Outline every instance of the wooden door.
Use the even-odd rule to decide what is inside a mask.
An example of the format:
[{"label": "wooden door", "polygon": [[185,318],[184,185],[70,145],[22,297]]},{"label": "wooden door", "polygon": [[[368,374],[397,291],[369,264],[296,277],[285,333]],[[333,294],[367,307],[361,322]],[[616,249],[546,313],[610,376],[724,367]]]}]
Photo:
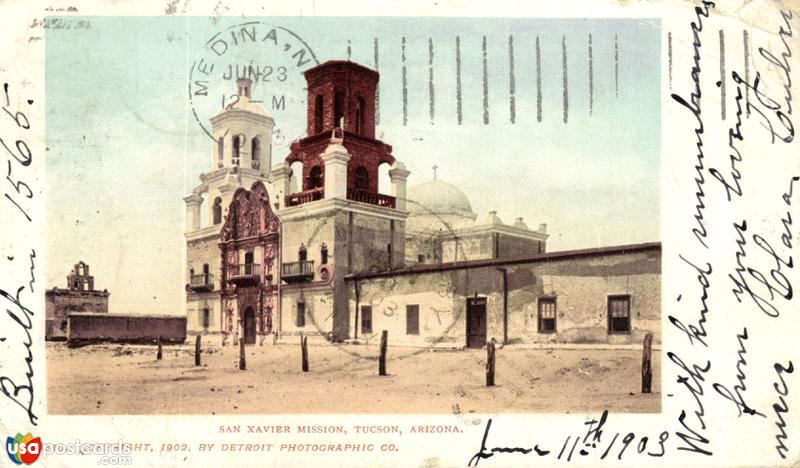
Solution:
[{"label": "wooden door", "polygon": [[466,303],[467,311],[467,348],[482,348],[486,343],[486,298],[468,298]]}]

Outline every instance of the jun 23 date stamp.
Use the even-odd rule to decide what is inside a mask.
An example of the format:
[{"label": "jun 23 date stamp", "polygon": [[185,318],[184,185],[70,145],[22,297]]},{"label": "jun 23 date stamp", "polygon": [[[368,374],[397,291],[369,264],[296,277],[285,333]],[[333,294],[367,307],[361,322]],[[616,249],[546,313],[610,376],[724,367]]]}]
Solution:
[{"label": "jun 23 date stamp", "polygon": [[[254,82],[253,102],[260,103],[276,116],[288,112],[296,112],[304,107],[305,99],[301,88],[303,71],[319,63],[313,51],[303,39],[287,28],[258,21],[251,21],[229,26],[210,37],[204,47],[203,54],[194,60],[189,71],[188,95],[193,117],[206,135],[213,139],[207,119],[219,110],[233,106],[238,102],[240,95],[234,93],[236,79],[248,78]],[[285,149],[293,137],[282,133],[279,127],[274,127],[272,135],[276,148]]]}]

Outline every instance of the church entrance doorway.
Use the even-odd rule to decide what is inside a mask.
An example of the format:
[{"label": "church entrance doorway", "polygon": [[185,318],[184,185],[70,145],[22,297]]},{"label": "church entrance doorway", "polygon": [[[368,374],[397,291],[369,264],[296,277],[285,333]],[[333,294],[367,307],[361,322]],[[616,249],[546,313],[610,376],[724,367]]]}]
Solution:
[{"label": "church entrance doorway", "polygon": [[254,311],[252,307],[248,307],[245,311],[244,318],[244,338],[245,344],[255,344],[256,340],[256,322],[255,315]]},{"label": "church entrance doorway", "polygon": [[467,310],[467,348],[482,348],[486,343],[486,298],[467,298],[466,306]]}]

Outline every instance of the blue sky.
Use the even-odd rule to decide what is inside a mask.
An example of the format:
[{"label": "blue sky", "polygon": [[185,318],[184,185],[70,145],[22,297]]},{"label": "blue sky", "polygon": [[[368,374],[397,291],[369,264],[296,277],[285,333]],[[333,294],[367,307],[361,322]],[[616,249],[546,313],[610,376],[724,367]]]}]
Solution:
[{"label": "blue sky", "polygon": [[[547,222],[552,250],[557,250],[659,240],[660,74],[660,26],[658,20],[626,20],[438,18],[319,18],[89,17],[90,30],[47,30],[46,44],[48,260],[47,286],[63,286],[71,265],[81,259],[90,264],[98,286],[111,291],[111,309],[116,312],[179,313],[183,294],[184,204],[181,199],[198,183],[198,174],[210,168],[212,143],[196,122],[193,111],[205,122],[220,106],[223,92],[234,93],[233,83],[216,77],[206,98],[188,101],[189,71],[199,60],[216,61],[217,72],[231,63],[253,63],[274,67],[287,66],[285,82],[257,83],[253,97],[262,99],[286,140],[274,142],[273,164],[288,155],[288,142],[305,131],[305,94],[301,71],[272,47],[242,47],[216,60],[205,42],[230,26],[253,21],[280,27],[279,40],[298,45],[301,38],[320,61],[348,58],[373,68],[375,39],[379,45],[380,123],[376,133],[394,147],[394,155],[411,169],[410,185],[432,179],[432,166],[437,164],[439,177],[464,189],[481,221],[493,209],[508,224],[521,215],[531,228]],[[536,122],[535,38],[540,38],[543,120]],[[456,110],[456,35],[460,41],[463,121],[458,125]],[[563,123],[562,36],[567,46],[569,118]],[[515,124],[509,121],[509,36],[513,36]],[[489,125],[484,123],[482,37],[486,42]],[[408,123],[403,126],[402,41],[405,36]],[[434,119],[430,117],[429,46],[433,44]],[[592,37],[593,111],[589,116],[589,33]],[[286,96],[286,109],[271,109],[271,95]],[[615,90],[615,34],[619,61]]]}]

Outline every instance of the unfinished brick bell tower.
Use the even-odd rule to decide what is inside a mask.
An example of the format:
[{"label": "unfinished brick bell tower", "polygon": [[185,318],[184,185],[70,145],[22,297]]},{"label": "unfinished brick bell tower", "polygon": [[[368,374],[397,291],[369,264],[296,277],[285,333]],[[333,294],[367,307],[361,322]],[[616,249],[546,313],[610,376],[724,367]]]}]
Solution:
[{"label": "unfinished brick bell tower", "polygon": [[375,139],[375,97],[379,74],[373,70],[349,61],[328,61],[304,72],[308,87],[307,121],[307,136],[291,144],[286,164],[302,161],[301,192],[286,195],[285,206],[293,206],[329,197],[333,194],[326,194],[326,178],[333,176],[327,172],[322,155],[332,141],[343,145],[350,157],[346,162],[346,199],[395,209],[395,197],[378,193],[378,169],[381,164],[395,164],[391,146]]},{"label": "unfinished brick bell tower", "polygon": [[357,320],[351,321],[346,276],[355,273],[393,270],[405,264],[406,181],[410,173],[404,165],[392,155],[392,147],[375,138],[376,93],[379,73],[351,61],[329,61],[305,71],[308,99],[306,113],[307,135],[291,144],[289,153],[283,162],[272,168],[273,188],[281,227],[280,260],[280,298],[276,315],[279,334],[323,335],[338,342],[354,336]]}]

